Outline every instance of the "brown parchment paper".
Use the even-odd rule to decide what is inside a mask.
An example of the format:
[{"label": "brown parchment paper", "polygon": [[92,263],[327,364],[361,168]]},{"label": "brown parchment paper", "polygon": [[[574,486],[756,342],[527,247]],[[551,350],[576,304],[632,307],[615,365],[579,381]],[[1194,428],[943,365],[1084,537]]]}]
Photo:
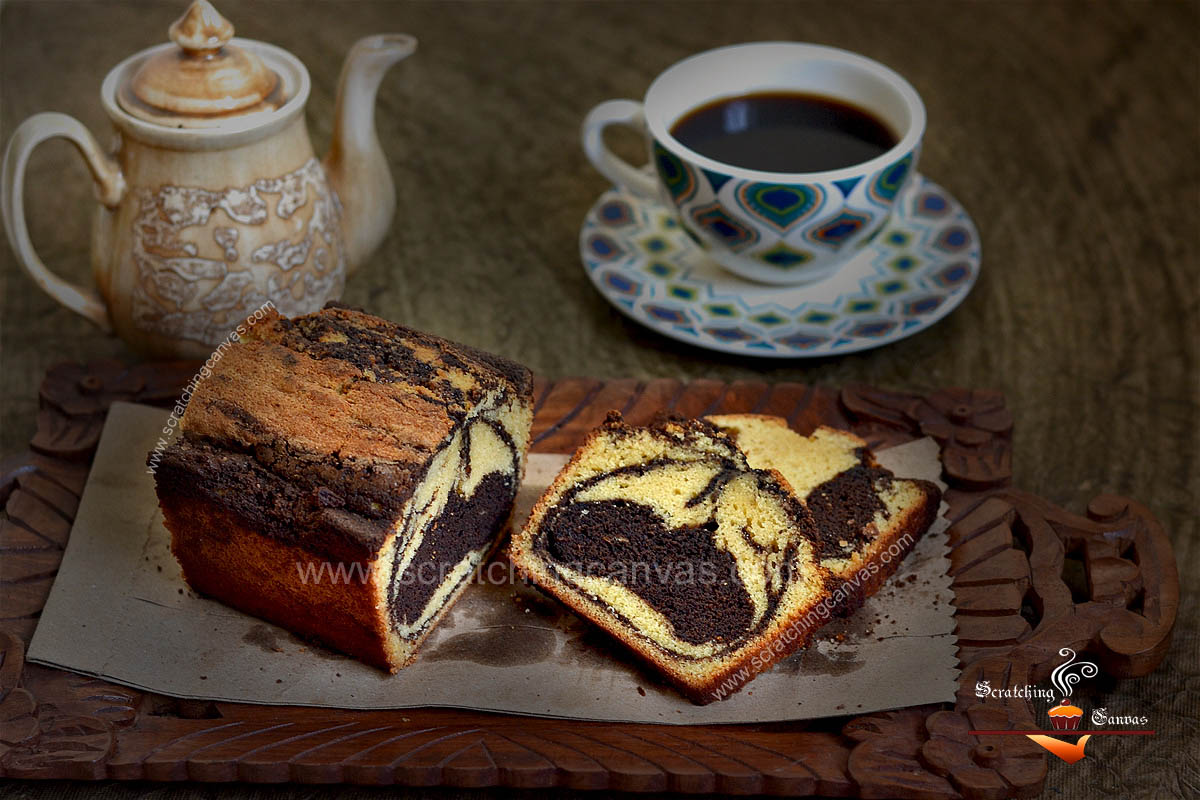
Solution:
[{"label": "brown parchment paper", "polygon": [[[451,707],[579,719],[685,724],[765,722],[849,714],[953,700],[957,674],[944,520],[939,519],[884,588],[852,617],[825,626],[807,649],[788,658],[729,699],[698,708],[627,657],[619,646],[532,588],[506,581],[509,571],[502,562],[469,588],[427,641],[414,664],[392,676],[293,636],[284,630],[192,593],[172,556],[145,461],[166,420],[164,410],[118,402],[111,409],[56,581],[27,654],[29,659],[162,694],[207,700],[359,709]],[[877,453],[879,460],[900,476],[936,480],[940,472],[937,443],[927,439]],[[519,524],[567,456],[532,455],[514,521]]]}]

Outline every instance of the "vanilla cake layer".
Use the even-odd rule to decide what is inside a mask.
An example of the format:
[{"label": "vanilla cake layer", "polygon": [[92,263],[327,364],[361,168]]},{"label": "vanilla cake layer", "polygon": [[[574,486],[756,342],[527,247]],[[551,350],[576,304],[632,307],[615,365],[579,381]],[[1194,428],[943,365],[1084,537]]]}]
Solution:
[{"label": "vanilla cake layer", "polygon": [[[784,653],[800,646],[826,618],[815,615],[806,625],[797,623],[819,605],[827,592],[827,572],[817,564],[811,517],[772,472],[751,469],[740,450],[719,430],[701,421],[665,420],[644,428],[627,426],[615,413],[589,437],[536,504],[524,529],[514,536],[509,556],[526,577],[619,640],[664,674],[695,702],[707,703],[726,695],[713,692],[728,676],[742,672],[730,694]],[[774,656],[761,657],[778,641]]]},{"label": "vanilla cake layer", "polygon": [[512,362],[342,307],[291,320],[272,314],[231,347],[196,388],[181,423],[182,435],[168,447],[155,469],[156,487],[174,552],[195,590],[392,671],[406,664],[497,543],[507,523],[522,475],[532,419],[532,380],[528,370]]},{"label": "vanilla cake layer", "polygon": [[899,479],[876,463],[864,440],[849,432],[822,426],[806,437],[790,429],[783,418],[762,415],[736,414],[707,416],[707,420],[731,435],[754,468],[776,470],[804,503],[815,521],[819,563],[845,584],[849,601],[841,609],[844,614],[857,608],[867,596],[874,593],[899,566],[904,556],[935,520],[941,497],[939,487],[927,481]]}]

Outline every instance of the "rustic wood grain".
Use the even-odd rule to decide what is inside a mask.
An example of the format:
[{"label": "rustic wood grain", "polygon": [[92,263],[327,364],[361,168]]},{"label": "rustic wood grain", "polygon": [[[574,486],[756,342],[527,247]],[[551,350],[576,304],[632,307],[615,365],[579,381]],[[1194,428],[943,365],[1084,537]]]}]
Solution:
[{"label": "rustic wood grain", "polygon": [[[957,703],[873,714],[817,725],[675,727],[571,722],[447,710],[351,712],[167,700],[71,673],[24,664],[23,652],[56,571],[78,503],[78,486],[59,481],[55,465],[90,461],[110,402],[129,399],[169,406],[190,375],[188,364],[134,367],[107,362],[89,366],[62,364],[49,372],[42,386],[41,444],[27,462],[10,466],[1,489],[6,502],[0,533],[0,608],[0,773],[8,777],[274,783],[283,782],[426,786],[601,789],[636,792],[826,794],[866,797],[980,798],[1035,795],[1048,772],[1045,752],[1020,736],[981,741],[970,729],[1036,728],[1033,706],[1023,700],[978,700],[974,684],[985,679],[998,688],[1045,680],[1062,645],[1094,654],[1110,676],[1134,677],[1152,672],[1165,654],[1178,606],[1178,583],[1170,542],[1146,507],[1122,498],[1098,496],[1082,518],[1010,486],[1012,424],[1001,395],[953,389],[918,395],[854,386],[842,390],[786,384],[573,379],[537,382],[533,445],[540,452],[570,452],[613,407],[640,421],[656,413],[780,412],[800,431],[824,424],[854,429],[878,442],[896,443],[931,434],[941,443],[954,523],[949,534],[962,674]],[[1064,561],[1081,557],[1088,577],[1087,596],[1080,599],[1064,581]],[[1030,602],[1037,607],[1036,619],[1024,615]]]}]

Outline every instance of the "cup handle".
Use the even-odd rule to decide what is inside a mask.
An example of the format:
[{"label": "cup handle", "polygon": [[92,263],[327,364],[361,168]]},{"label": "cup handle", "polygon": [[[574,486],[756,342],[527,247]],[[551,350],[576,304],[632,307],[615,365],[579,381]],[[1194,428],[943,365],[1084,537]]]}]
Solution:
[{"label": "cup handle", "polygon": [[646,199],[657,200],[659,195],[656,180],[618,157],[607,148],[603,140],[603,132],[609,126],[615,124],[624,125],[646,134],[646,125],[642,103],[631,100],[619,99],[602,102],[589,112],[582,126],[582,140],[585,153],[596,169],[616,185]]},{"label": "cup handle", "polygon": [[6,232],[18,261],[37,285],[58,302],[90,320],[108,334],[113,330],[105,303],[97,291],[65,281],[49,270],[37,255],[28,233],[23,206],[23,184],[28,159],[37,145],[51,138],[64,138],[72,143],[85,160],[95,181],[100,201],[109,208],[115,208],[124,194],[127,185],[116,161],[105,154],[89,131],[73,117],[55,112],[45,112],[34,115],[23,122],[13,134],[5,154],[0,185],[0,210]]}]

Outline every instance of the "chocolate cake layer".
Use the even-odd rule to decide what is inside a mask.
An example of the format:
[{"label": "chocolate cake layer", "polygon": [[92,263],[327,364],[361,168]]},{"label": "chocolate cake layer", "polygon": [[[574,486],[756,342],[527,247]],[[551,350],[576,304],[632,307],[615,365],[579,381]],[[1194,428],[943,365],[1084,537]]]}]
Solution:
[{"label": "chocolate cake layer", "polygon": [[240,516],[261,533],[304,549],[313,555],[334,561],[366,563],[374,559],[390,533],[392,522],[383,516],[365,516],[347,508],[344,498],[350,494],[343,486],[339,492],[324,485],[290,481],[270,470],[248,455],[222,450],[204,442],[191,442],[185,438],[165,451],[157,467],[155,478],[159,496],[170,496],[184,502],[217,504]]},{"label": "chocolate cake layer", "polygon": [[813,518],[819,556],[823,558],[843,557],[872,539],[870,526],[878,513],[885,519],[891,515],[880,496],[880,492],[890,488],[894,476],[887,470],[877,467],[858,465],[837,474],[810,491],[804,501]]},{"label": "chocolate cake layer", "polygon": [[[389,592],[392,621],[395,626],[410,626],[417,622],[430,601],[450,576],[438,573],[440,565],[457,565],[471,553],[488,547],[507,519],[515,492],[514,475],[493,472],[483,479],[470,498],[465,498],[456,491],[452,493],[441,515],[429,524],[412,560],[401,570],[396,571]],[[394,562],[400,562],[399,551]]]},{"label": "chocolate cake layer", "polygon": [[635,502],[621,500],[577,503],[553,510],[543,524],[545,554],[550,559],[590,576],[600,576],[627,586],[668,619],[681,640],[695,644],[713,641],[733,641],[746,634],[753,623],[753,605],[737,573],[733,555],[716,547],[711,538],[717,523],[710,521],[700,528],[669,528],[653,509]]}]

